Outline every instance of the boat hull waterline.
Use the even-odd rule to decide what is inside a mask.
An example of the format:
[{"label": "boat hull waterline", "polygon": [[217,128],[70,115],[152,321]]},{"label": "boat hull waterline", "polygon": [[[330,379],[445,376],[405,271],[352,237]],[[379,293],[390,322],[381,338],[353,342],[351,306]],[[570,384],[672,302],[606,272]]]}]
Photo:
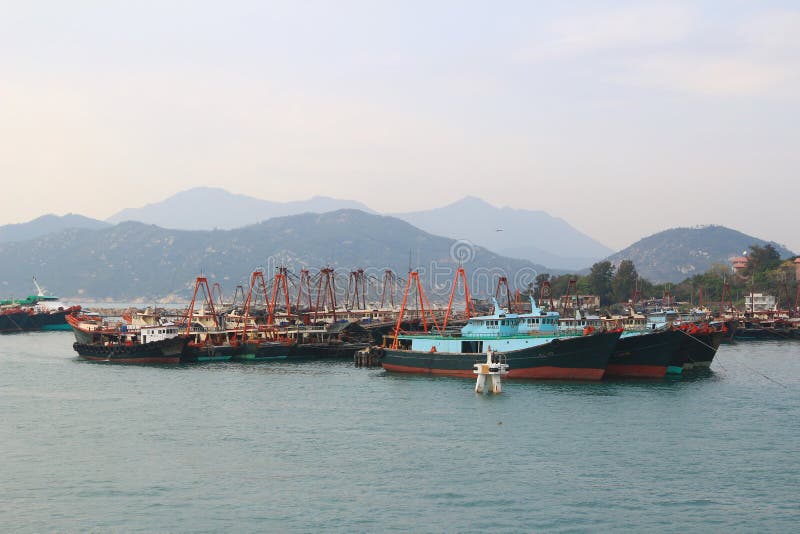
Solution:
[{"label": "boat hull waterline", "polygon": [[[508,378],[555,380],[599,380],[603,378],[611,352],[620,336],[620,332],[607,332],[587,336],[563,338],[556,338],[547,343],[502,353],[509,366]],[[381,364],[385,370],[392,372],[422,374],[469,378],[474,378],[473,366],[477,359],[485,360],[485,353],[449,353],[427,352],[397,349],[383,349]]]},{"label": "boat hull waterline", "polygon": [[606,371],[606,376],[610,377],[631,378],[661,378],[665,376],[671,360],[682,342],[683,335],[678,331],[667,330],[669,331],[649,332],[632,335],[623,335],[618,341],[611,355]]},{"label": "boat hull waterline", "polygon": [[188,341],[186,337],[180,336],[173,338],[149,343],[130,345],[122,345],[116,344],[112,345],[90,344],[75,342],[73,348],[83,360],[129,364],[144,364],[176,365],[180,363],[181,356]]}]

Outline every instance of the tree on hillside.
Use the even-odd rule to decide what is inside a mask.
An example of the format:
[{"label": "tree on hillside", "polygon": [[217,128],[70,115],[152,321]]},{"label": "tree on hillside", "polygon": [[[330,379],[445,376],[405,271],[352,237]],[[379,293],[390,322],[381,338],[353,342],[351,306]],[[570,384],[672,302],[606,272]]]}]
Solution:
[{"label": "tree on hillside", "polygon": [[634,263],[630,260],[623,260],[617,269],[611,284],[612,290],[612,295],[614,302],[625,302],[632,297],[638,276]]},{"label": "tree on hillside", "polygon": [[615,270],[613,264],[609,261],[602,261],[594,264],[591,268],[590,274],[586,278],[587,285],[591,292],[599,297],[601,305],[605,305],[609,304],[612,296],[612,282]]},{"label": "tree on hillside", "polygon": [[548,273],[539,273],[535,278],[535,284],[537,288],[541,288],[542,284],[545,282],[549,282],[551,277],[552,276]]},{"label": "tree on hillside", "polygon": [[762,273],[777,268],[781,262],[780,253],[776,250],[772,244],[767,244],[763,246],[753,245],[749,247],[747,275]]}]

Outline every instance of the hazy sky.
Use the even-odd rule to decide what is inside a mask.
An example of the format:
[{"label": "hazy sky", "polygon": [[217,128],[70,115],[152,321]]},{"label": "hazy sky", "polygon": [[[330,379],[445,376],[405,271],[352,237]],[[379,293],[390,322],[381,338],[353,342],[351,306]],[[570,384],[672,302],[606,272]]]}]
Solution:
[{"label": "hazy sky", "polygon": [[439,206],[471,193],[499,205],[548,211],[615,249],[664,228],[717,222],[800,250],[795,214],[800,196],[800,2],[734,1],[681,2],[527,1],[264,2],[228,1],[0,1],[0,173],[3,185],[0,224],[25,221],[47,212],[106,217],[123,208],[154,202],[192,186],[205,185],[280,201],[326,195],[359,200],[380,211],[407,211]]}]

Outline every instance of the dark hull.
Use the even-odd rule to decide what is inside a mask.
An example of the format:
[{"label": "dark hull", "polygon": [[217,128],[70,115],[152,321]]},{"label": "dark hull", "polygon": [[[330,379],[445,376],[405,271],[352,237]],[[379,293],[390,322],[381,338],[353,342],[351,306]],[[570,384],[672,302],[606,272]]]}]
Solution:
[{"label": "dark hull", "polygon": [[0,313],[0,332],[4,333],[46,330],[69,330],[70,328],[66,320],[66,316],[74,311],[79,310],[81,307],[75,307],[49,312],[43,312],[35,313],[30,310],[26,309],[15,310],[4,313]]},{"label": "dark hull", "polygon": [[352,359],[356,352],[370,346],[369,343],[332,342],[326,343],[302,343],[294,346],[291,354],[293,359],[298,360],[321,359],[329,359],[333,358],[340,359]]},{"label": "dark hull", "polygon": [[751,327],[746,328],[738,328],[734,334],[733,339],[737,341],[762,340],[775,340],[800,339],[800,329],[792,328]]},{"label": "dark hull", "polygon": [[[587,336],[555,339],[546,344],[503,353],[509,366],[508,378],[556,379],[571,380],[598,380],[603,377],[610,355],[620,335],[617,331]],[[384,353],[381,358],[381,364],[386,371],[474,378],[473,366],[478,360],[485,361],[485,354],[421,352],[417,351],[384,349]]]},{"label": "dark hull", "polygon": [[683,339],[675,356],[669,365],[677,367],[679,365],[685,370],[697,369],[710,367],[714,357],[726,333],[720,331],[717,331],[706,334],[690,334],[681,332]]},{"label": "dark hull", "polygon": [[254,360],[258,361],[285,360],[298,361],[324,359],[352,359],[357,351],[369,346],[369,343],[358,343],[336,342],[306,343],[288,343],[272,342],[257,344],[248,344],[248,348],[236,359]]},{"label": "dark hull", "polygon": [[287,360],[295,343],[269,342],[264,343],[247,343],[242,351],[238,354],[234,356],[234,359],[254,361]]},{"label": "dark hull", "polygon": [[676,331],[662,331],[660,332],[649,332],[633,336],[621,337],[617,343],[611,355],[606,371],[606,376],[613,377],[628,377],[661,378],[667,373],[667,369],[673,356],[682,342],[683,335]]},{"label": "dark hull", "polygon": [[722,343],[732,343],[736,335],[738,329],[742,326],[738,320],[739,319],[730,319],[724,321],[723,324],[727,331],[726,335],[722,338]]},{"label": "dark hull", "polygon": [[109,345],[74,343],[73,348],[83,360],[130,364],[160,364],[169,365],[178,364],[188,340],[182,336],[166,340],[143,344],[127,345]]},{"label": "dark hull", "polygon": [[180,360],[181,363],[193,363],[223,361],[228,361],[237,355],[243,352],[243,345],[198,345],[189,343],[186,347],[181,355]]}]

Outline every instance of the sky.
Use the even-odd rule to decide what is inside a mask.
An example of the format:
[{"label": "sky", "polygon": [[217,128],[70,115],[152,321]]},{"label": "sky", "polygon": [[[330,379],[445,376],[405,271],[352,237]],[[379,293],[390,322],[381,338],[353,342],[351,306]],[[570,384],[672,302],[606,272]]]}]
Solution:
[{"label": "sky", "polygon": [[531,1],[202,1],[0,1],[0,175],[3,185],[0,224],[23,222],[46,213],[76,213],[103,219],[122,209],[158,201],[193,186],[213,186],[279,202],[321,195],[358,200],[383,213],[434,208],[473,194],[496,205],[548,211],[615,250],[648,235],[675,226],[722,224],[800,250],[800,238],[793,218],[800,195],[800,2],[719,0],[685,2]]}]

